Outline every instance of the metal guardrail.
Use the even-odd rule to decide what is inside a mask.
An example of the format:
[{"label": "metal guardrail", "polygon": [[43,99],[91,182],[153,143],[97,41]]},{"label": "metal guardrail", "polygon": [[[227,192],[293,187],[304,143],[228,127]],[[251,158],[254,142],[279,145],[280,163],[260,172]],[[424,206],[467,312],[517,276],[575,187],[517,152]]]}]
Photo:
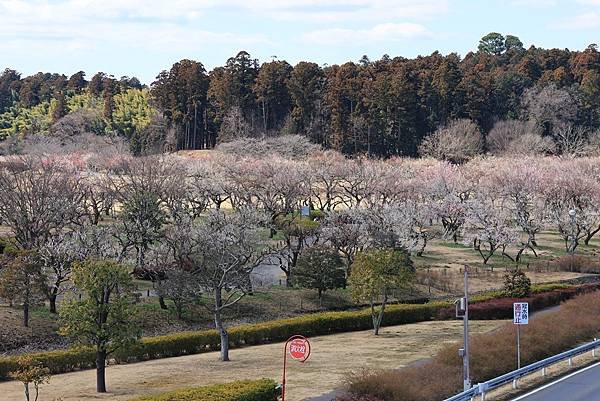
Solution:
[{"label": "metal guardrail", "polygon": [[485,393],[511,382],[515,384],[518,379],[541,369],[542,375],[546,375],[546,368],[554,364],[568,359],[570,364],[572,358],[586,352],[592,351],[593,356],[595,356],[595,349],[600,347],[600,340],[593,339],[594,341],[534,363],[482,383],[477,384],[470,389],[446,399],[445,401],[465,401],[473,399],[476,396],[481,395],[481,400],[485,401]]}]

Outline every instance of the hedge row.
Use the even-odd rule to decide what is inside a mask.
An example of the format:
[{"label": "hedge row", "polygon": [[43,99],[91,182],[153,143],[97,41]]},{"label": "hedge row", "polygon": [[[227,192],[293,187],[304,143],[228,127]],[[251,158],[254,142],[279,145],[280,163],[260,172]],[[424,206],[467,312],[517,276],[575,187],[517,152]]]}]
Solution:
[{"label": "hedge row", "polygon": [[[298,317],[233,327],[228,331],[231,348],[249,345],[255,345],[285,340],[292,335],[300,333],[306,336],[324,335],[343,332],[366,330],[372,328],[370,309],[357,311],[331,312],[317,313]],[[116,363],[125,363],[217,351],[220,347],[220,338],[216,330],[204,330],[193,332],[185,332],[154,337],[144,338],[132,346],[116,352],[113,356]],[[91,348],[80,348],[31,354],[36,359],[49,368],[52,374],[62,373],[95,367],[95,356]],[[441,309],[449,307],[449,302],[434,302],[426,304],[393,305],[387,306],[382,325],[396,325],[419,322],[434,319]],[[0,380],[9,380],[9,373],[17,368],[17,356],[0,358]]]},{"label": "hedge row", "polygon": [[[527,298],[494,298],[480,301],[474,304],[469,307],[469,315],[470,319],[477,320],[512,319],[513,315],[513,302],[528,302],[530,306],[530,311],[538,311],[549,307],[558,305],[562,302],[584,293],[600,290],[600,283],[594,284],[586,284],[578,286],[549,286],[547,292],[532,291],[533,295]],[[442,320],[452,318],[455,314],[455,308],[445,308],[438,313],[437,319]]]},{"label": "hedge row", "polygon": [[269,379],[264,379],[256,381],[240,381],[219,385],[183,389],[152,396],[146,396],[134,399],[133,401],[277,401],[279,392],[274,381]]},{"label": "hedge row", "polygon": [[[462,390],[463,386],[462,367],[462,360],[456,351],[461,346],[461,342],[447,344],[430,360],[422,364],[398,369],[361,371],[348,378],[348,394],[336,397],[336,401],[421,401],[442,400]],[[570,349],[577,345],[590,340],[600,329],[600,320],[596,318],[600,313],[600,292],[596,292],[583,295],[567,302],[558,310],[547,313],[537,317],[521,328],[522,364],[526,365]],[[516,369],[517,362],[515,356],[515,329],[513,323],[507,323],[492,332],[473,334],[470,341],[471,376],[473,383],[480,383]]]},{"label": "hedge row", "polygon": [[[291,318],[233,327],[229,331],[230,347],[236,347],[261,344],[285,340],[295,334],[313,336],[372,329],[371,314],[369,308],[357,311],[323,312]],[[146,338],[128,348],[116,352],[113,356],[116,363],[125,363],[217,351],[220,347],[220,338],[216,330],[193,331]],[[404,304],[388,306],[382,322],[384,326],[407,324],[435,319],[440,320],[454,318],[454,306],[448,301],[423,304]],[[72,349],[31,354],[49,369],[54,374],[95,367],[95,356],[91,348],[74,348]],[[512,299],[494,300],[501,295],[497,291],[472,298],[475,304],[470,307],[471,316],[475,319],[491,319],[510,318],[512,314]],[[600,283],[575,287],[561,288],[535,295],[529,299],[534,310],[558,304],[562,301],[582,292],[600,289]],[[0,380],[9,378],[8,374],[17,368],[17,357],[0,357]]]},{"label": "hedge row", "polygon": [[[228,332],[231,347],[236,347],[261,344],[285,340],[291,336],[300,333],[306,336],[324,335],[343,332],[366,330],[372,328],[372,322],[370,310],[331,312],[318,313],[291,318],[233,327]],[[131,347],[114,355],[116,362],[128,362],[194,354],[218,350],[220,346],[220,337],[215,329],[195,332],[187,332],[144,339]],[[412,305],[391,305],[387,307],[383,322],[384,325],[397,325],[430,320],[436,317],[439,310],[448,307],[448,303],[439,303],[433,303]]]}]

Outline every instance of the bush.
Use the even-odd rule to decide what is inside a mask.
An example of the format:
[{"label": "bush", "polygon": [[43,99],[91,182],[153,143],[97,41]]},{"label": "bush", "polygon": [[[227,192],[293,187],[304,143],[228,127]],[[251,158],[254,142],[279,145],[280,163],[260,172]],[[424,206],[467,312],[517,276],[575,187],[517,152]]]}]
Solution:
[{"label": "bush", "polygon": [[[310,336],[323,335],[343,332],[367,330],[372,327],[371,313],[369,309],[357,311],[327,312],[234,327],[229,330],[230,347],[255,345],[277,341],[283,341],[295,334]],[[220,338],[216,330],[204,330],[195,332],[186,332],[155,337],[144,338],[132,346],[116,351],[113,356],[116,363],[124,363],[208,352],[220,349]],[[95,367],[95,355],[92,350],[84,348],[31,354],[50,369],[53,374]],[[412,304],[390,305],[386,311],[382,324],[387,326],[419,322],[433,319],[441,308],[447,308],[450,304],[444,301],[424,304]],[[16,366],[16,357],[0,357],[0,379],[8,379],[8,373]]]},{"label": "bush", "polygon": [[[57,374],[69,372],[81,369],[95,368],[95,351],[90,348],[73,348],[73,349],[53,351],[29,354],[35,361],[40,363],[49,369],[51,374]],[[0,358],[0,379],[8,379],[10,373],[18,369],[19,356],[12,356]]]},{"label": "bush", "polygon": [[551,264],[561,271],[584,273],[593,273],[595,274],[600,273],[600,261],[594,258],[586,256],[576,255],[566,255],[558,258],[551,262]]},{"label": "bush", "polygon": [[279,392],[274,381],[269,379],[264,379],[257,381],[240,381],[219,385],[183,389],[152,396],[146,396],[134,399],[133,401],[277,401]]},{"label": "bush", "polygon": [[529,296],[531,292],[531,281],[525,274],[522,270],[516,269],[506,274],[504,280],[504,292],[506,296],[511,297],[520,298]]},{"label": "bush", "polygon": [[[446,398],[462,390],[462,359],[458,356],[457,349],[462,345],[457,343],[445,347],[430,361],[422,365],[395,370],[379,371],[365,371],[350,378],[346,394],[336,399],[339,401],[426,401]],[[600,292],[583,295],[564,304],[559,310],[537,317],[521,328],[522,354],[522,363],[526,365],[572,348],[583,341],[589,341],[600,329],[600,320],[596,319],[600,311]],[[511,322],[492,332],[471,336],[471,372],[474,383],[485,381],[510,371],[516,369],[515,344],[515,328]]]},{"label": "bush", "polygon": [[[579,294],[595,291],[600,289],[600,283],[586,284],[578,286],[552,285],[534,287],[532,289],[533,296],[522,298],[512,298],[490,297],[500,293],[494,292],[487,295],[483,295],[472,298],[469,307],[469,319],[476,320],[513,319],[513,303],[518,302],[528,302],[530,306],[530,311],[532,312],[541,310],[545,308],[558,305],[564,301],[572,298]],[[441,309],[438,313],[436,318],[439,320],[452,319],[455,315],[455,309],[452,307]],[[549,289],[549,291],[543,292],[539,292],[544,289]]]},{"label": "bush", "polygon": [[[363,309],[355,311],[324,312],[254,324],[236,326],[229,330],[230,347],[248,346],[287,340],[291,335],[298,334],[313,336],[372,329],[371,309]],[[161,336],[144,338],[132,346],[116,351],[113,356],[115,363],[125,363],[215,351],[220,349],[220,338],[216,330],[203,330],[194,332],[185,332]],[[454,319],[455,313],[451,303],[438,301],[424,304],[394,304],[387,307],[383,319],[382,326],[389,326],[420,322],[435,319]],[[71,349],[30,354],[54,374],[95,367],[95,353],[90,348],[75,348]],[[473,297],[470,312],[473,319],[504,319],[512,317],[512,303],[514,299],[493,299],[502,295],[496,291]],[[600,283],[558,289],[545,293],[541,293],[526,299],[530,304],[531,310],[538,310],[548,306],[555,305],[580,293],[600,289]],[[9,372],[17,367],[17,357],[12,356],[0,358],[0,380],[9,378]]]}]

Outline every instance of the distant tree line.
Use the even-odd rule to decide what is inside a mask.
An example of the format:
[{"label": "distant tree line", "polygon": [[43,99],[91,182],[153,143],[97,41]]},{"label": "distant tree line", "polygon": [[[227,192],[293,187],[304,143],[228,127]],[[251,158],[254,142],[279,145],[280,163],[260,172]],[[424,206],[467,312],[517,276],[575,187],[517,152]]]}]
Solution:
[{"label": "distant tree line", "polygon": [[[412,59],[385,56],[373,62],[364,56],[361,61],[322,67],[312,62],[301,62],[294,66],[276,59],[261,64],[244,50],[208,73],[201,62],[184,59],[159,74],[149,88],[144,88],[136,78],[123,77],[118,79],[100,72],[87,81],[83,71],[70,76],[40,73],[24,78],[14,70],[6,69],[0,76],[0,136],[44,131],[40,126],[48,128],[78,108],[73,105],[74,96],[87,95],[104,125],[101,131],[119,134],[129,140],[133,153],[149,153],[161,150],[204,149],[241,137],[259,137],[286,134],[299,134],[324,147],[347,154],[396,155],[416,156],[424,139],[442,127],[452,126],[456,120],[470,120],[481,136],[475,151],[510,152],[524,144],[542,153],[558,153],[564,149],[565,137],[585,139],[600,126],[600,54],[595,43],[582,50],[525,48],[517,36],[490,33],[481,39],[477,52],[470,52],[462,58],[455,53],[443,55],[438,52]],[[44,103],[42,122],[32,117]],[[19,118],[27,122],[20,126],[12,123]]]}]

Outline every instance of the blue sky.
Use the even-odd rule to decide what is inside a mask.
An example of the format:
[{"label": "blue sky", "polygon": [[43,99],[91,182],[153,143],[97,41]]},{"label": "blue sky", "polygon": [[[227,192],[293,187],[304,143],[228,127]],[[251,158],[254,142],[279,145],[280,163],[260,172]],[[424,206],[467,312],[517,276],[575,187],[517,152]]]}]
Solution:
[{"label": "blue sky", "polygon": [[349,60],[356,61],[364,54],[375,60],[383,55],[412,57],[429,54],[438,49],[443,53],[456,52],[462,55],[476,48],[479,38],[490,31],[519,36],[526,46],[584,49],[589,43],[600,43],[600,0],[504,0],[500,1],[452,0],[141,0],[0,0],[0,68],[11,67],[25,74],[45,71],[71,74],[82,69],[91,77],[96,71],[103,71],[118,77],[123,75],[136,76],[146,83],[151,83],[157,74],[182,58],[194,59],[202,62],[208,70],[222,64],[241,49],[262,61],[269,61],[274,56],[294,64],[303,60],[326,64],[342,63]]}]

